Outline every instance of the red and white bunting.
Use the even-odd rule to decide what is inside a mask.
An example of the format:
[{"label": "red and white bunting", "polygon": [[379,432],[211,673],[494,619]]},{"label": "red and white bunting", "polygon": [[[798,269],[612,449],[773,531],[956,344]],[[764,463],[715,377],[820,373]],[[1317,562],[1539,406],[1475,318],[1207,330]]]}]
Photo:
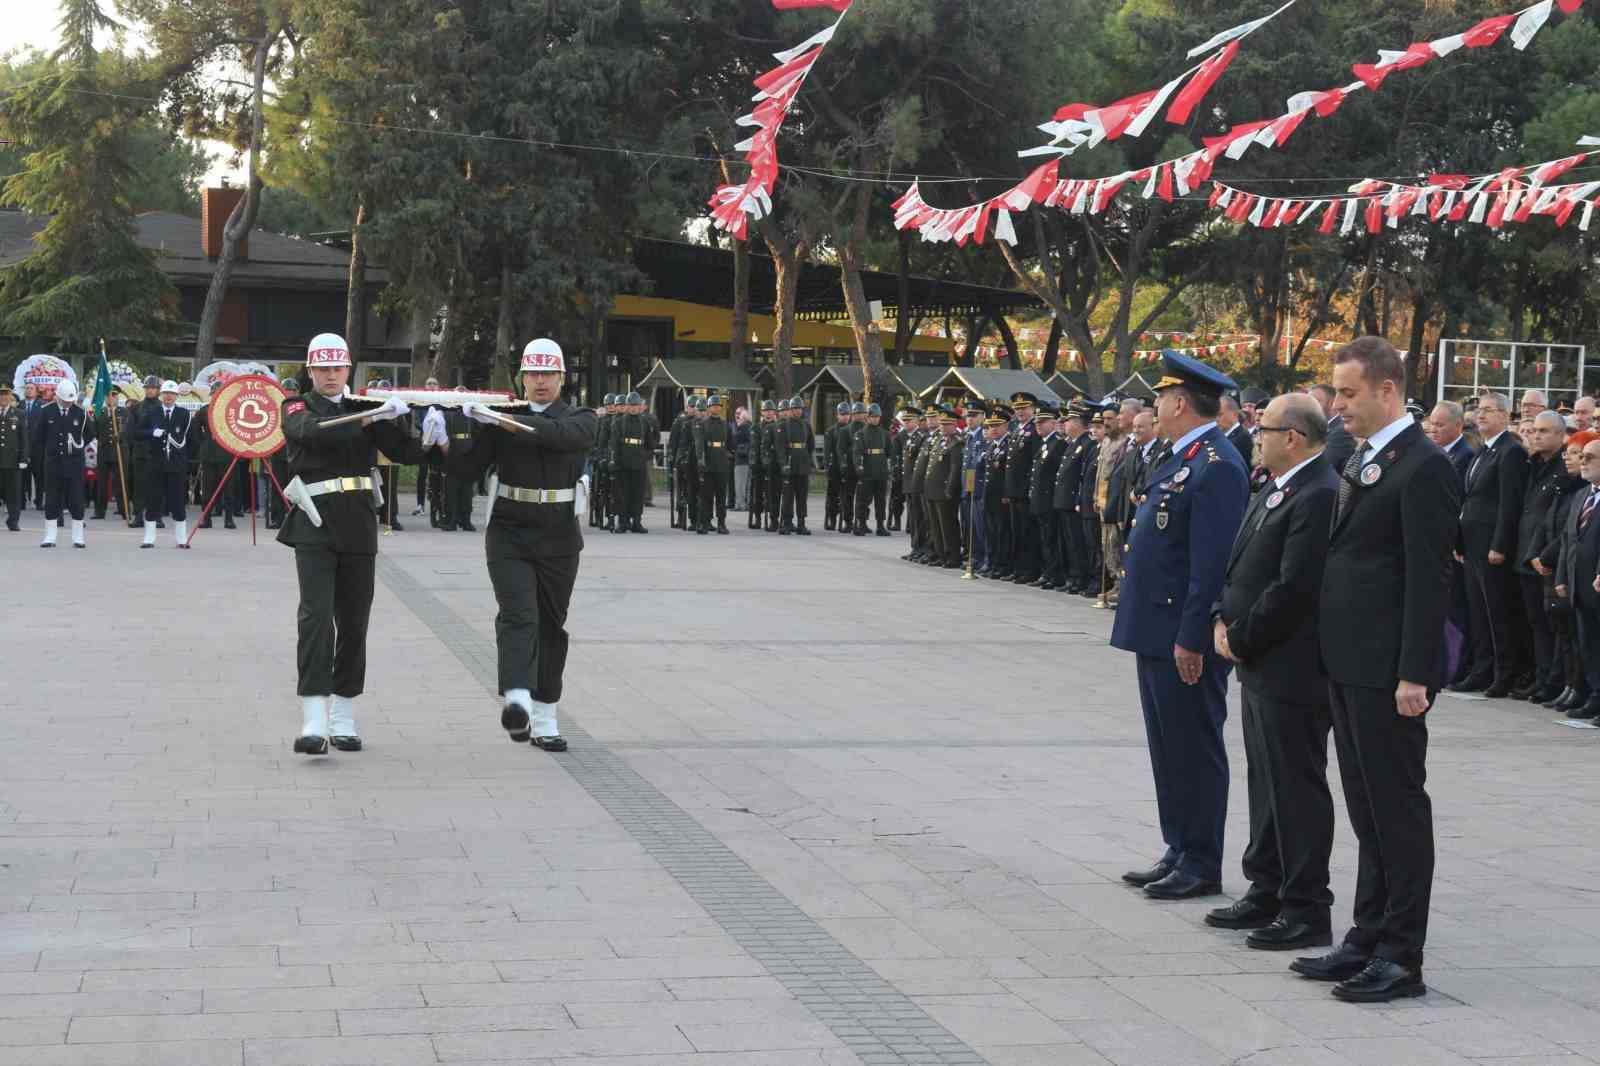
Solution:
[{"label": "red and white bunting", "polygon": [[854,0],[772,0],[775,9],[826,7],[839,13],[838,20],[794,47],[774,54],[780,65],[755,78],[755,110],[737,119],[737,125],[755,128],[753,135],[733,147],[744,154],[751,171],[744,183],[720,186],[710,199],[712,225],[742,240],[747,239],[749,219],[761,219],[771,212],[771,197],[780,168],[776,138],[803,84]]},{"label": "red and white bunting", "polygon": [[[1239,160],[1253,147],[1281,148],[1311,115],[1328,118],[1356,91],[1377,91],[1390,74],[1418,67],[1464,48],[1485,48],[1507,37],[1517,49],[1525,49],[1556,8],[1569,15],[1580,9],[1584,0],[1542,0],[1518,11],[1485,19],[1459,34],[1413,44],[1401,51],[1380,50],[1378,63],[1353,65],[1357,80],[1346,85],[1294,94],[1279,117],[1236,125],[1222,135],[1202,137],[1204,148],[1144,168],[1099,178],[1065,179],[1053,170],[1054,186],[1040,188],[1031,183],[1048,168],[1041,166],[1015,187],[979,204],[944,210],[925,203],[916,184],[895,204],[897,229],[916,228],[925,241],[984,239],[992,215],[996,238],[1016,243],[1012,213],[1040,204],[1078,214],[1097,214],[1107,209],[1128,182],[1138,182],[1143,198],[1185,196],[1206,183],[1219,159]],[[1517,190],[1506,185],[1522,175],[1490,175],[1477,187],[1430,189],[1411,197],[1397,210],[1393,198],[1380,203],[1378,186],[1363,194],[1318,199],[1265,198],[1224,187],[1215,188],[1210,202],[1237,222],[1270,227],[1317,222],[1320,232],[1351,232],[1359,222],[1373,230],[1405,213],[1501,226],[1507,221],[1524,221],[1532,214],[1549,214],[1562,225],[1581,203],[1580,227],[1587,229],[1596,203],[1583,195],[1584,186],[1549,186],[1548,181],[1576,165],[1581,156],[1545,163]],[[1017,153],[1022,157],[1067,155],[1078,146],[1114,139],[1142,127],[1184,80],[1200,81],[1202,70],[1215,61],[1219,77],[1240,40],[1285,8],[1216,37],[1190,56],[1222,42],[1227,47],[1166,85],[1098,108],[1076,103],[1058,110],[1053,121],[1039,127],[1052,135],[1052,143]],[[1210,86],[1206,83],[1189,100],[1187,87],[1172,104],[1192,108]],[[1492,181],[1499,192],[1493,197],[1485,191]],[[1587,137],[1579,146],[1600,143]]]}]

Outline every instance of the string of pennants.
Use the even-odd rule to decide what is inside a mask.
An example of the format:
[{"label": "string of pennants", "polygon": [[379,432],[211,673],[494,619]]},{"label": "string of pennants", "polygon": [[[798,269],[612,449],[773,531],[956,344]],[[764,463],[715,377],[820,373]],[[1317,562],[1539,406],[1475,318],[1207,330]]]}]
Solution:
[{"label": "string of pennants", "polygon": [[1494,173],[1475,176],[1435,173],[1421,186],[1368,178],[1352,186],[1346,194],[1319,198],[1262,196],[1215,181],[1209,203],[1233,221],[1266,229],[1313,221],[1320,215],[1319,232],[1332,233],[1337,225],[1342,236],[1359,227],[1373,233],[1397,226],[1402,218],[1421,217],[1431,222],[1471,222],[1498,229],[1509,223],[1524,223],[1534,215],[1553,218],[1557,226],[1564,226],[1581,205],[1579,228],[1587,231],[1600,198],[1600,181],[1565,184],[1548,184],[1554,179],[1587,161],[1593,153],[1579,153],[1527,167],[1509,167]]},{"label": "string of pennants", "polygon": [[780,169],[776,138],[807,77],[851,6],[854,0],[771,0],[778,10],[824,7],[840,13],[833,23],[790,49],[774,53],[779,65],[756,78],[755,110],[736,119],[738,126],[755,128],[753,134],[733,147],[743,153],[751,172],[743,183],[719,186],[710,199],[712,225],[742,240],[747,239],[749,220],[764,218],[771,210],[771,197]]},{"label": "string of pennants", "polygon": [[[1150,166],[1098,178],[1072,179],[1062,175],[1062,158],[1077,146],[1139,133],[1176,82],[1102,108],[1077,111],[1083,105],[1072,105],[1040,128],[1055,135],[1052,144],[1019,152],[1019,156],[1056,155],[1005,192],[969,206],[944,209],[927,204],[916,181],[894,204],[894,224],[898,230],[916,229],[925,242],[983,243],[992,231],[996,240],[1017,244],[1012,214],[1041,205],[1079,214],[1100,214],[1126,187],[1142,187],[1142,197],[1170,202],[1177,196],[1187,196],[1210,180],[1213,167],[1222,158],[1238,161],[1253,146],[1281,148],[1312,113],[1325,118],[1336,112],[1350,96],[1363,90],[1377,92],[1392,73],[1414,69],[1463,49],[1486,48],[1505,38],[1518,50],[1525,49],[1557,9],[1570,16],[1582,6],[1583,0],[1542,0],[1517,11],[1484,19],[1461,33],[1411,45],[1404,50],[1380,50],[1379,62],[1352,65],[1356,81],[1324,90],[1299,92],[1288,99],[1284,113],[1274,118],[1239,124],[1220,136],[1203,137],[1203,148]],[[1222,52],[1235,50],[1239,40],[1234,38]],[[1243,212],[1247,221],[1255,208]]]}]

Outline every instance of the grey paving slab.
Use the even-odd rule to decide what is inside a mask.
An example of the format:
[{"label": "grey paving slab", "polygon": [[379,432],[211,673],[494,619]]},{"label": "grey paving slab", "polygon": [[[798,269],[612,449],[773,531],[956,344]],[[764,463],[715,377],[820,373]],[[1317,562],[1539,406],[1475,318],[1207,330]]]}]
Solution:
[{"label": "grey paving slab", "polygon": [[[1429,766],[1440,844],[1425,999],[1386,1009],[1349,1008],[1283,971],[1284,959],[1202,926],[1205,905],[1153,906],[1117,882],[1159,846],[1131,662],[1104,646],[1110,618],[1074,598],[976,582],[899,563],[904,540],[749,535],[593,537],[573,604],[567,698],[575,750],[558,759],[504,742],[491,698],[493,609],[478,538],[416,529],[383,539],[361,755],[309,761],[291,757],[294,581],[287,550],[214,529],[189,552],[138,552],[137,535],[91,522],[90,552],[40,553],[26,533],[0,540],[0,565],[17,590],[51,589],[63,610],[0,614],[3,645],[71,649],[70,659],[17,673],[0,714],[10,743],[0,755],[0,1065],[524,1062],[648,1066],[770,1066],[982,1061],[1002,1066],[1246,1062],[1257,1065],[1600,1062],[1600,858],[1585,832],[1600,812],[1597,739],[1522,703],[1443,701],[1434,716]],[[1246,824],[1240,737],[1234,719],[1226,887],[1235,893]],[[1333,864],[1337,910],[1347,912],[1355,848],[1341,811]]]}]

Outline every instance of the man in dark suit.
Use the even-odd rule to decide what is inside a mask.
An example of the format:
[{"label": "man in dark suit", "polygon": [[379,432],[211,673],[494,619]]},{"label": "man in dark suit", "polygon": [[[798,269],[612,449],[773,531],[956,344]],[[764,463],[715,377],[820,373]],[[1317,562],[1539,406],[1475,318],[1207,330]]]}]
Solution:
[{"label": "man in dark suit", "polygon": [[[36,463],[21,470],[21,487],[22,505],[25,510],[31,496],[35,510],[44,507],[44,489],[42,466]],[[21,409],[23,424],[23,432],[32,440],[34,420],[42,413],[45,402],[39,398],[37,385],[30,382],[25,383]]]},{"label": "man in dark suit", "polygon": [[1016,422],[1008,438],[1004,498],[1009,504],[1011,519],[1011,580],[1018,584],[1031,584],[1041,578],[1042,550],[1038,521],[1029,513],[1030,481],[1034,459],[1040,445],[1040,434],[1034,423],[1034,406],[1037,400],[1031,393],[1017,392],[1010,399]]},{"label": "man in dark suit", "polygon": [[1341,472],[1355,446],[1355,441],[1346,427],[1344,418],[1333,410],[1335,391],[1332,385],[1320,382],[1306,391],[1316,399],[1328,418],[1328,443],[1324,450],[1324,458],[1335,472]]},{"label": "man in dark suit", "polygon": [[1272,479],[1254,496],[1232,550],[1213,626],[1216,653],[1235,664],[1239,679],[1249,795],[1250,839],[1242,863],[1252,888],[1235,905],[1210,912],[1205,921],[1214,927],[1257,930],[1245,942],[1256,949],[1281,950],[1331,944],[1329,860],[1333,839],[1334,807],[1326,776],[1330,705],[1317,647],[1318,597],[1339,479],[1321,455],[1326,439],[1327,423],[1314,399],[1297,393],[1273,400],[1259,420],[1261,461]]},{"label": "man in dark suit", "polygon": [[[1058,471],[1071,444],[1058,430],[1057,412],[1049,403],[1041,403],[1036,420],[1040,441],[1029,478],[1028,510],[1038,524],[1042,561],[1042,574],[1034,585],[1046,590],[1054,590],[1066,582],[1065,567],[1058,524],[1061,515],[1053,509],[1054,489]],[[1074,416],[1069,413],[1066,425],[1072,425]]]},{"label": "man in dark suit", "polygon": [[[1459,486],[1464,493],[1467,473],[1477,452],[1465,435],[1465,414],[1461,405],[1452,401],[1440,401],[1434,408],[1425,423],[1425,431],[1450,460],[1459,480]],[[1461,634],[1464,648],[1459,668],[1451,680],[1456,683],[1465,680],[1471,672],[1471,615],[1468,596],[1468,576],[1460,555],[1452,559],[1451,603],[1450,620]]]},{"label": "man in dark suit", "polygon": [[1558,596],[1570,598],[1576,614],[1581,661],[1587,675],[1588,698],[1585,703],[1568,711],[1568,717],[1585,720],[1600,717],[1600,575],[1600,507],[1600,440],[1587,442],[1583,450],[1581,468],[1583,478],[1590,486],[1572,510],[1562,552],[1555,572],[1555,590]]},{"label": "man in dark suit", "polygon": [[1151,869],[1127,872],[1123,878],[1156,900],[1184,899],[1219,893],[1229,769],[1223,740],[1228,662],[1213,652],[1211,612],[1220,595],[1228,551],[1239,528],[1248,495],[1248,472],[1215,423],[1222,393],[1235,385],[1225,374],[1170,349],[1163,353],[1165,373],[1156,386],[1161,431],[1173,437],[1172,457],[1153,468],[1149,492],[1138,509],[1124,562],[1125,574],[1111,638],[1112,647],[1134,652],[1165,852]]},{"label": "man in dark suit", "polygon": [[1460,518],[1461,550],[1467,578],[1473,644],[1471,673],[1453,691],[1470,692],[1484,690],[1487,696],[1498,699],[1510,693],[1516,665],[1507,620],[1508,602],[1511,585],[1507,561],[1516,556],[1519,511],[1522,507],[1528,472],[1528,458],[1516,434],[1508,431],[1509,402],[1506,397],[1488,393],[1478,400],[1478,425],[1485,445],[1469,466]]},{"label": "man in dark suit", "polygon": [[1445,679],[1449,560],[1456,539],[1460,496],[1449,460],[1424,434],[1404,406],[1405,369],[1397,351],[1382,338],[1364,337],[1342,348],[1333,358],[1337,405],[1351,433],[1363,441],[1342,471],[1321,588],[1319,648],[1330,686],[1333,726],[1346,805],[1360,847],[1353,925],[1338,948],[1323,957],[1297,959],[1291,968],[1309,978],[1339,982],[1333,995],[1347,1001],[1378,1002],[1425,994],[1422,972],[1434,863],[1431,803],[1425,787],[1428,732],[1425,716]]},{"label": "man in dark suit", "polygon": [[1060,546],[1059,551],[1064,579],[1060,584],[1070,595],[1080,593],[1089,583],[1089,553],[1078,508],[1081,488],[1092,446],[1092,437],[1089,431],[1090,409],[1085,401],[1076,398],[1069,406],[1064,425],[1065,450],[1053,481],[1053,508]]},{"label": "man in dark suit", "polygon": [[1549,590],[1543,572],[1534,565],[1544,550],[1550,516],[1559,500],[1573,489],[1575,479],[1566,472],[1564,456],[1567,434],[1564,417],[1547,409],[1535,417],[1527,481],[1518,519],[1518,548],[1513,568],[1532,639],[1536,675],[1530,684],[1513,692],[1511,696],[1541,704],[1554,699],[1566,686],[1564,664],[1556,655],[1556,635],[1546,603]]},{"label": "man in dark suit", "polygon": [[1219,428],[1223,429],[1228,440],[1237,450],[1247,469],[1253,469],[1255,465],[1254,442],[1248,428],[1243,422],[1242,410],[1236,398],[1231,395],[1224,395],[1218,421]]}]

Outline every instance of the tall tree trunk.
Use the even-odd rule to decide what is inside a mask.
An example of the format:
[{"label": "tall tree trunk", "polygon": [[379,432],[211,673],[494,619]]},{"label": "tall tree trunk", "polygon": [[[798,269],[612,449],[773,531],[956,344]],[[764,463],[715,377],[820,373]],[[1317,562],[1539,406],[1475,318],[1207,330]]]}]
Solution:
[{"label": "tall tree trunk", "polygon": [[1411,302],[1411,324],[1408,354],[1406,358],[1406,396],[1424,403],[1429,376],[1428,353],[1424,348],[1426,341],[1426,326],[1432,310],[1432,302],[1420,285],[1413,289],[1413,298]]},{"label": "tall tree trunk", "polygon": [[511,262],[507,257],[502,263],[498,301],[498,308],[495,347],[490,369],[490,388],[510,390],[511,382],[511,360],[514,344],[515,297]]},{"label": "tall tree trunk", "polygon": [[444,323],[438,348],[435,352],[430,374],[438,379],[443,387],[450,388],[453,369],[460,363],[459,351],[462,343],[462,336],[467,327],[465,319],[466,291],[465,271],[459,267],[452,273]]},{"label": "tall tree trunk", "polygon": [[362,361],[365,345],[365,326],[366,312],[365,289],[366,254],[364,232],[365,210],[364,196],[358,195],[356,215],[352,233],[351,251],[348,271],[345,322],[345,339],[351,351],[353,360]]},{"label": "tall tree trunk", "polygon": [[1041,379],[1048,379],[1058,370],[1060,346],[1063,335],[1062,323],[1059,317],[1054,317],[1044,351],[1040,373]]},{"label": "tall tree trunk", "polygon": [[1017,338],[1004,314],[995,314],[994,320],[999,330],[1005,349],[1005,356],[1004,365],[1006,369],[1015,370],[1023,370]]},{"label": "tall tree trunk", "polygon": [[751,347],[749,333],[750,281],[750,260],[747,240],[735,240],[734,245],[734,303],[732,308],[730,355],[734,366],[749,372]]},{"label": "tall tree trunk", "polygon": [[847,237],[839,246],[841,285],[864,376],[864,403],[878,402],[887,407],[893,392],[877,325],[872,318],[862,279],[863,265],[862,258],[866,241],[867,225],[874,186],[863,184],[855,193],[856,201],[854,215]]},{"label": "tall tree trunk", "polygon": [[431,298],[421,295],[413,297],[409,311],[409,332],[411,340],[411,362],[414,381],[430,373],[432,364],[431,341],[431,329],[436,307]]},{"label": "tall tree trunk", "polygon": [[797,293],[802,260],[806,245],[805,237],[794,238],[770,224],[762,227],[763,238],[774,261],[775,275],[775,296],[772,364],[779,394],[785,397],[793,395],[794,379],[792,364],[792,351],[795,332]]},{"label": "tall tree trunk", "polygon": [[964,367],[974,367],[976,363],[976,354],[982,340],[987,333],[992,317],[991,313],[986,311],[977,315],[968,316],[965,325],[967,339],[963,350],[954,352],[954,365]]},{"label": "tall tree trunk", "polygon": [[277,24],[270,24],[255,45],[253,63],[251,135],[248,150],[248,173],[245,194],[235,206],[224,226],[223,243],[208,291],[198,326],[195,348],[195,365],[201,368],[214,360],[216,331],[236,261],[239,244],[246,238],[255,224],[260,202],[258,164],[264,128],[264,88],[265,70],[271,47],[279,32]]},{"label": "tall tree trunk", "polygon": [[907,363],[915,325],[912,321],[910,307],[910,254],[912,231],[908,229],[898,231],[897,296],[897,312],[894,350],[895,362],[902,364]]}]

